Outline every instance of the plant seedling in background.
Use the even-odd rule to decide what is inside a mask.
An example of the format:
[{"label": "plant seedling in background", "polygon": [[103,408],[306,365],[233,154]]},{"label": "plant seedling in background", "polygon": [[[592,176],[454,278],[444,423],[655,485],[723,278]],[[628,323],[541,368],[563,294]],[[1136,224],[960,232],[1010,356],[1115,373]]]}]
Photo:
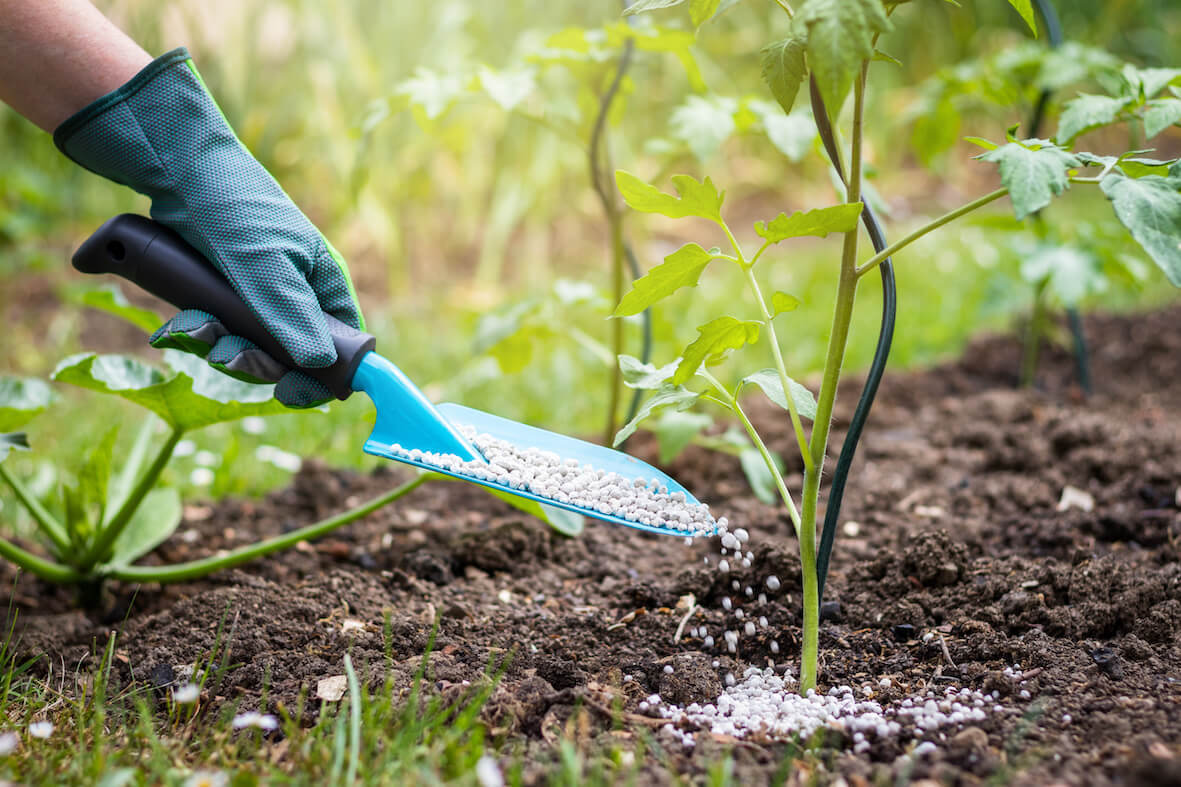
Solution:
[{"label": "plant seedling in background", "polygon": [[[656,391],[633,420],[617,433],[616,442],[626,439],[644,419],[660,411],[685,411],[703,401],[716,405],[736,416],[760,454],[799,537],[803,590],[803,635],[799,689],[803,694],[817,685],[819,602],[816,551],[818,501],[830,427],[859,279],[927,233],[1008,195],[1018,221],[1035,213],[1074,185],[1099,186],[1112,203],[1116,216],[1176,286],[1181,284],[1181,162],[1144,160],[1135,152],[1113,157],[1074,150],[1070,145],[1080,131],[1116,122],[1124,111],[1148,113],[1149,101],[1181,74],[1171,70],[1128,71],[1136,96],[1116,99],[1115,110],[1066,110],[1057,141],[1018,137],[1013,127],[1002,144],[975,139],[987,151],[976,158],[998,166],[1002,187],[930,221],[884,249],[858,263],[863,191],[863,119],[870,62],[886,59],[876,48],[878,38],[892,28],[890,17],[903,3],[875,0],[807,0],[794,6],[778,1],[789,20],[790,35],[762,49],[764,80],[785,113],[790,113],[802,85],[811,84],[817,130],[831,141],[844,194],[844,203],[755,222],[756,250],[752,255],[723,216],[724,193],[709,179],[674,174],[672,195],[626,171],[617,171],[617,187],[632,210],[675,218],[696,217],[719,226],[728,248],[707,248],[687,242],[644,275],[620,301],[614,316],[623,318],[649,307],[683,289],[696,287],[707,268],[716,262],[737,266],[747,280],[751,313],[719,316],[697,327],[697,336],[674,361],[660,367],[621,356],[619,365],[631,385]],[[843,234],[839,281],[822,380],[816,396],[789,377],[775,321],[800,303],[787,292],[763,293],[755,271],[772,263],[775,247],[796,237]],[[784,411],[803,460],[804,474],[799,504],[741,405],[742,390],[753,384]],[[747,374],[731,389],[709,370],[765,336],[775,367]],[[845,149],[838,147],[832,125],[850,93],[853,101]],[[717,1],[689,0],[690,19],[699,26],[719,10]],[[640,0],[628,12],[640,12],[677,5],[684,0]],[[1031,27],[1035,24],[1029,0],[1009,0]],[[1100,168],[1097,176],[1084,175],[1087,167]]]}]

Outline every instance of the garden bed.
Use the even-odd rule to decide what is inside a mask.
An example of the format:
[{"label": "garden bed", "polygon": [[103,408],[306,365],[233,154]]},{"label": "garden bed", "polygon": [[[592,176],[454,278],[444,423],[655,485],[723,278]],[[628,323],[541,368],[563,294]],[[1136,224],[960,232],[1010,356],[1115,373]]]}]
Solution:
[{"label": "garden bed", "polygon": [[[1086,400],[1072,383],[1072,360],[1059,350],[1045,353],[1036,390],[1013,390],[1020,352],[1012,338],[986,338],[973,344],[958,361],[913,374],[887,374],[853,471],[826,597],[840,603],[820,632],[822,688],[844,683],[885,704],[954,686],[990,693],[997,709],[983,721],[940,729],[923,738],[936,744],[914,754],[915,736],[873,740],[856,755],[850,738],[832,733],[796,762],[801,779],[842,774],[850,784],[928,778],[959,784],[990,778],[1012,783],[1151,784],[1181,781],[1181,561],[1181,333],[1181,308],[1139,317],[1096,317],[1086,320],[1096,392]],[[638,765],[656,782],[665,769],[698,774],[731,748],[739,784],[766,782],[781,766],[792,745],[754,734],[740,741],[700,730],[690,749],[640,706],[653,692],[678,705],[713,702],[724,689],[724,675],[769,662],[798,669],[800,567],[786,514],[752,497],[736,459],[691,447],[666,469],[733,525],[750,530],[753,565],[721,575],[702,560],[717,557],[717,540],[682,541],[595,523],[570,540],[467,485],[435,483],[322,541],[198,582],[166,587],[121,588],[98,613],[73,611],[68,591],[2,572],[15,593],[19,655],[41,657],[40,670],[70,673],[117,629],[116,680],[164,683],[221,645],[232,667],[206,704],[236,703],[242,710],[294,708],[307,690],[310,722],[318,680],[342,674],[346,651],[373,686],[385,678],[387,641],[399,685],[408,686],[439,620],[430,669],[435,690],[457,699],[505,656],[512,656],[483,714],[495,737],[515,741],[527,754],[526,781],[540,781],[554,741],[568,737],[587,744],[629,741],[647,731],[665,752]],[[290,486],[261,501],[228,500],[186,508],[186,521],[150,560],[185,561],[298,527],[391,487],[407,476],[396,464],[369,475],[331,470],[309,460]],[[700,637],[673,637],[695,601],[686,629],[706,625],[717,637],[732,621],[721,600],[726,596],[770,624],[742,640],[735,656],[702,648]],[[782,455],[792,455],[785,415],[756,404],[751,417]],[[771,574],[783,583],[764,605],[731,590],[730,581],[756,585]],[[835,447],[857,393],[853,381],[838,400]],[[1079,489],[1094,507],[1060,506],[1066,486]],[[654,462],[655,445],[641,433],[631,450]]]}]

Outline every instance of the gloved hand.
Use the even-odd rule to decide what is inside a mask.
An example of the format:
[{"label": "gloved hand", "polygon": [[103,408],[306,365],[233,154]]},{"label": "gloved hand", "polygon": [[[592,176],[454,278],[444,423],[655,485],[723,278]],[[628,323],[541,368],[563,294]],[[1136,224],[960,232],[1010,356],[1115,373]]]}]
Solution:
[{"label": "gloved hand", "polygon": [[[180,48],[159,57],[126,84],[75,114],[54,131],[55,144],[71,159],[90,170],[152,198],[151,217],[178,232],[218,268],[267,329],[301,367],[330,367],[337,354],[322,313],[326,311],[349,325],[364,330],[364,320],[344,261],[239,140],[206,88],[186,49]],[[201,355],[222,372],[254,382],[277,382],[274,396],[290,407],[310,407],[332,398],[327,388],[303,372],[286,369],[248,340],[233,335],[209,313],[187,309],[164,324],[150,339],[153,346],[181,349]]]}]

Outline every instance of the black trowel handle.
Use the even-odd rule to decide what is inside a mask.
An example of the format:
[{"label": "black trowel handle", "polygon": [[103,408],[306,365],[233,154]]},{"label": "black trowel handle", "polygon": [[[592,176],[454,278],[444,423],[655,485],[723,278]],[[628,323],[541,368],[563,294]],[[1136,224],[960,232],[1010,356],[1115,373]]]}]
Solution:
[{"label": "black trowel handle", "polygon": [[121,214],[107,221],[77,249],[71,260],[75,268],[89,274],[114,273],[180,309],[199,309],[214,315],[233,333],[248,339],[286,367],[300,370],[325,384],[336,397],[343,400],[351,394],[353,376],[363,357],[375,347],[375,338],[324,313],[337,350],[337,360],[332,366],[318,369],[300,368],[262,324],[225,278],[197,251],[173,231],[148,218],[133,214]]}]

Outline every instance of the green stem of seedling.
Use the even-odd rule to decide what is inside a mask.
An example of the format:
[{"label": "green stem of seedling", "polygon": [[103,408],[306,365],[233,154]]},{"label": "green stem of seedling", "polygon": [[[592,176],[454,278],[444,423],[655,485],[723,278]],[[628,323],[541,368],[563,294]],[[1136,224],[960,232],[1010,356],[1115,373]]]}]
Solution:
[{"label": "green stem of seedling", "polygon": [[887,247],[856,268],[856,275],[861,276],[872,270],[883,261],[893,256],[899,251],[934,230],[958,218],[998,199],[1008,194],[1008,188],[1000,188],[937,218]]},{"label": "green stem of seedling", "polygon": [[4,539],[0,538],[0,555],[22,569],[45,580],[56,583],[66,583],[77,582],[81,576],[71,567],[47,560],[27,551]]},{"label": "green stem of seedling", "polygon": [[58,555],[69,553],[70,543],[63,527],[22,483],[12,475],[0,463],[0,479],[4,480],[13,490],[21,502],[34,518],[43,533],[52,541]]},{"label": "green stem of seedling", "polygon": [[424,473],[394,489],[342,514],[285,534],[231,551],[227,554],[168,566],[133,566],[113,569],[105,574],[110,578],[130,582],[170,583],[199,578],[291,547],[301,541],[314,539],[361,518],[409,493],[425,482],[433,478],[432,474]]},{"label": "green stem of seedling", "polygon": [[84,571],[88,571],[98,563],[106,559],[112,547],[129,522],[144,498],[156,485],[162,472],[171,458],[177,444],[184,434],[184,430],[174,428],[159,450],[151,463],[113,517],[100,529],[93,544],[76,564]]}]

